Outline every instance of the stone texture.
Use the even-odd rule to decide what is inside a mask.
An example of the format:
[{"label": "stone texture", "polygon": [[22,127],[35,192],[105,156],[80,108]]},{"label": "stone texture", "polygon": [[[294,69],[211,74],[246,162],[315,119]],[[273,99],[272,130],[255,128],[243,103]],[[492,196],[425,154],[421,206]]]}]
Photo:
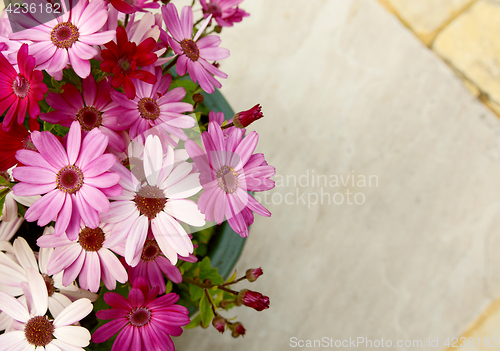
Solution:
[{"label": "stone texture", "polygon": [[431,43],[438,31],[450,20],[458,14],[472,2],[476,0],[416,0],[379,0],[390,10],[395,12],[408,27],[412,29],[419,38],[427,45]]},{"label": "stone texture", "polygon": [[498,19],[500,15],[500,1],[494,0],[479,0],[470,9],[462,14],[438,35],[433,45],[433,50],[463,74],[468,79],[472,82],[495,103],[500,104],[500,43],[498,39],[500,32],[500,23]]},{"label": "stone texture", "polygon": [[499,116],[500,116],[500,105],[490,100],[487,100],[487,98],[484,102],[485,104]]},{"label": "stone texture", "polygon": [[[178,350],[285,350],[290,348],[290,338],[307,339],[365,337],[374,340],[424,340],[461,335],[478,315],[500,294],[500,265],[498,228],[500,224],[500,120],[467,91],[448,66],[419,42],[397,19],[372,0],[322,0],[309,7],[299,0],[252,0],[241,5],[252,16],[222,33],[222,46],[230,49],[232,56],[221,62],[221,69],[229,74],[222,90],[236,111],[261,103],[266,117],[254,124],[260,135],[259,150],[277,170],[278,177],[289,178],[269,194],[260,198],[273,214],[271,218],[257,217],[237,269],[242,273],[246,268],[262,266],[266,273],[255,283],[241,286],[258,290],[271,297],[271,308],[262,312],[241,308],[222,313],[228,317],[236,316],[247,328],[247,336],[237,339],[218,334],[213,328],[190,330],[175,340]],[[364,187],[348,182],[335,187],[311,185],[313,170],[315,175],[336,176],[378,176],[378,186]],[[306,205],[295,194],[314,199],[314,195],[342,193],[364,193],[365,201],[362,205],[326,203]],[[307,174],[310,183],[294,186],[292,179]],[[392,347],[392,350],[432,350],[425,344],[419,348]]]},{"label": "stone texture", "polygon": [[447,351],[455,350],[462,351],[487,351],[499,348],[500,346],[500,299],[496,299],[472,325],[469,330],[460,336],[458,340],[452,340],[456,342],[455,347],[450,346]]}]

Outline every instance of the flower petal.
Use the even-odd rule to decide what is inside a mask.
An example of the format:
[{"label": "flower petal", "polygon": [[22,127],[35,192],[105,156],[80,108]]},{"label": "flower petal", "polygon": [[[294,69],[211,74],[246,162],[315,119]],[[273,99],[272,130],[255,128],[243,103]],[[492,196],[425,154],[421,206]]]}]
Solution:
[{"label": "flower petal", "polygon": [[64,326],[67,326],[79,321],[85,317],[91,312],[93,308],[92,304],[89,299],[85,298],[77,300],[70,305],[61,312],[54,320],[53,325],[57,328]]},{"label": "flower petal", "polygon": [[88,346],[91,338],[91,334],[86,328],[79,326],[74,326],[68,325],[70,326],[65,326],[59,327],[55,329],[53,335],[59,340],[75,346],[84,347]]}]

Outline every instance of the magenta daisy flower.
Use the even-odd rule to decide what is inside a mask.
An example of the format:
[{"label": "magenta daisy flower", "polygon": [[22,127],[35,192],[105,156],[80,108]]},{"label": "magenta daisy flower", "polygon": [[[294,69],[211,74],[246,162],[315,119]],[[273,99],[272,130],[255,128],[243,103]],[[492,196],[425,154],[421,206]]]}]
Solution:
[{"label": "magenta daisy flower", "polygon": [[[182,282],[182,276],[179,269],[174,265],[163,255],[159,246],[153,236],[151,229],[149,229],[148,236],[143,247],[139,263],[134,268],[125,263],[129,276],[130,283],[133,284],[137,278],[142,277],[148,282],[149,286],[159,288],[159,293],[163,295],[166,291],[165,288],[166,286],[163,274],[174,283],[178,283]],[[122,244],[114,248],[115,252],[123,256],[125,253],[125,245]],[[179,257],[180,260],[191,262],[196,262],[197,258],[195,256],[191,255],[187,257]]]},{"label": "magenta daisy flower", "polygon": [[163,295],[166,291],[165,288],[166,286],[163,274],[174,283],[182,283],[182,276],[179,269],[174,265],[172,265],[168,259],[161,254],[161,250],[155,239],[147,239],[144,245],[139,263],[134,267],[126,266],[129,274],[129,280],[132,284],[137,278],[142,277],[147,281],[149,286],[159,288],[159,293]]},{"label": "magenta daisy flower", "polygon": [[274,181],[269,178],[275,174],[275,168],[266,164],[263,154],[253,154],[258,141],[258,134],[253,131],[243,138],[243,130],[236,128],[229,128],[226,138],[217,122],[210,122],[208,130],[201,135],[204,151],[192,140],[186,142],[186,150],[197,166],[200,171],[201,186],[206,190],[201,194],[198,204],[199,208],[206,216],[207,221],[215,220],[216,224],[221,224],[225,217],[233,229],[243,237],[248,236],[248,226],[253,223],[254,217],[252,211],[263,216],[271,216],[270,212],[250,195],[247,191],[263,191],[273,189]]},{"label": "magenta daisy flower", "polygon": [[82,93],[74,86],[68,83],[64,85],[62,94],[50,93],[46,97],[47,103],[56,111],[40,114],[41,119],[50,123],[69,127],[74,120],[78,121],[85,135],[94,128],[99,128],[109,139],[109,147],[117,151],[124,151],[126,147],[124,139],[115,131],[125,130],[128,126],[124,125],[121,119],[111,112],[119,106],[112,101],[110,96],[111,86],[111,81],[107,79],[103,79],[97,85],[93,76],[91,75],[83,80]]},{"label": "magenta daisy flower", "polygon": [[110,205],[107,196],[115,196],[121,194],[121,188],[118,184],[120,177],[117,173],[107,172],[116,160],[114,155],[104,153],[108,143],[108,137],[96,128],[91,131],[83,139],[79,122],[74,121],[71,125],[67,138],[67,151],[51,132],[35,132],[31,134],[33,143],[38,151],[24,150],[19,150],[16,155],[18,161],[28,166],[16,167],[13,171],[13,176],[21,182],[12,187],[14,194],[19,196],[44,195],[38,200],[26,211],[25,218],[29,222],[38,220],[38,226],[44,226],[55,219],[55,232],[58,237],[66,232],[70,240],[76,239],[80,230],[80,217],[88,227],[95,229],[99,224],[99,212],[104,213],[109,211]]},{"label": "magenta daisy flower", "polygon": [[47,269],[50,274],[54,274],[64,271],[63,278],[63,284],[70,285],[79,275],[79,284],[81,288],[96,292],[99,290],[101,277],[105,286],[110,290],[116,289],[116,282],[125,283],[128,279],[127,272],[119,260],[109,249],[109,248],[118,244],[111,234],[111,225],[107,224],[102,224],[94,229],[84,226],[80,230],[77,241],[71,241],[65,236],[57,237],[54,235],[43,235],[37,241],[38,246],[43,247],[54,247],[55,249],[47,266]]},{"label": "magenta daisy flower", "polygon": [[156,75],[157,82],[153,85],[136,80],[134,84],[136,87],[136,95],[134,99],[130,100],[122,93],[115,91],[111,91],[111,97],[118,107],[109,113],[118,121],[130,126],[129,134],[132,139],[153,127],[158,126],[164,129],[169,133],[183,140],[187,140],[187,137],[182,128],[192,128],[195,124],[195,119],[182,113],[192,111],[193,107],[191,104],[180,101],[185,97],[186,93],[184,88],[178,87],[168,91],[172,80],[170,75],[162,75],[162,70],[160,66],[155,69],[150,67],[148,71]]},{"label": "magenta daisy flower", "polygon": [[7,110],[2,125],[2,130],[9,131],[15,120],[19,124],[23,124],[27,113],[32,118],[36,118],[40,112],[38,102],[44,98],[44,94],[48,91],[47,87],[43,82],[43,76],[42,72],[38,70],[34,70],[35,64],[35,57],[28,55],[28,44],[23,44],[17,54],[19,74],[5,57],[0,52],[0,116]]},{"label": "magenta daisy flower", "polygon": [[211,15],[216,20],[219,26],[224,27],[228,27],[233,26],[233,22],[241,22],[243,18],[249,16],[249,14],[243,10],[236,7],[244,0],[209,0],[209,3],[205,0],[200,0],[205,18]]},{"label": "magenta daisy flower", "polygon": [[64,350],[81,350],[88,345],[91,337],[89,331],[81,326],[73,326],[92,311],[92,303],[86,298],[79,299],[62,310],[54,320],[49,319],[46,314],[48,305],[48,292],[43,277],[31,266],[27,271],[27,282],[22,283],[27,302],[28,308],[18,300],[4,292],[0,292],[0,309],[19,323],[13,330],[0,335],[1,350],[34,350],[41,351]]},{"label": "magenta daisy flower", "polygon": [[123,13],[130,14],[140,11],[146,12],[148,8],[158,8],[161,6],[157,2],[157,0],[152,1],[148,2],[147,0],[110,0],[110,4],[117,10]]},{"label": "magenta daisy flower", "polygon": [[[74,0],[78,3],[68,11],[64,8],[65,14],[44,23],[40,23],[35,27],[23,30],[10,35],[10,40],[31,40],[30,51],[35,57],[39,69],[44,70],[58,80],[62,80],[62,71],[69,63],[80,78],[86,78],[90,73],[90,60],[99,52],[92,46],[106,43],[115,37],[115,31],[107,31],[99,32],[108,19],[107,4],[102,0],[94,0],[90,2],[86,0]],[[60,4],[65,7],[65,1]]]},{"label": "magenta daisy flower", "polygon": [[102,215],[102,221],[110,223],[116,223],[114,230],[123,232],[127,237],[125,247],[125,258],[128,265],[135,266],[139,263],[148,232],[149,225],[161,250],[173,265],[177,263],[178,255],[186,257],[193,252],[193,245],[186,231],[179,221],[195,226],[203,226],[205,222],[204,217],[198,209],[195,202],[187,199],[201,190],[198,173],[192,173],[193,166],[186,162],[175,162],[175,155],[172,148],[164,155],[159,137],[149,135],[146,140],[144,151],[143,168],[146,179],[138,180],[134,174],[120,164],[115,164],[113,170],[119,173],[121,177],[120,184],[123,188],[123,193],[112,202],[110,211]]},{"label": "magenta daisy flower", "polygon": [[149,289],[145,279],[140,277],[136,279],[127,299],[117,293],[109,292],[104,295],[104,300],[113,308],[97,311],[98,319],[112,320],[99,328],[92,334],[92,340],[96,343],[104,342],[120,331],[110,351],[149,350],[174,350],[175,348],[170,336],[178,336],[182,334],[182,326],[189,324],[188,310],[183,306],[174,304],[179,300],[178,294],[170,293],[157,298],[158,288]]},{"label": "magenta daisy flower", "polygon": [[200,86],[206,93],[214,93],[214,86],[219,88],[223,85],[214,77],[227,78],[227,75],[206,60],[217,61],[229,57],[229,50],[218,47],[221,41],[219,37],[214,35],[210,35],[199,39],[210,19],[207,19],[195,36],[193,38],[193,14],[190,6],[185,6],[182,10],[180,19],[175,5],[170,3],[162,7],[162,15],[170,35],[163,34],[162,40],[167,41],[175,53],[179,55],[176,67],[177,73],[181,76],[185,75],[187,70],[190,77],[193,82],[198,82]]}]

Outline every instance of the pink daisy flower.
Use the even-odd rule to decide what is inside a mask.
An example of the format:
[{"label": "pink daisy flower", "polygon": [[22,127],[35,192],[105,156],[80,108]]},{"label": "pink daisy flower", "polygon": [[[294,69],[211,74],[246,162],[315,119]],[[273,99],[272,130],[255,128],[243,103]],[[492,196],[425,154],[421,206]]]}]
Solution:
[{"label": "pink daisy flower", "polygon": [[43,99],[48,89],[43,82],[43,76],[42,72],[38,70],[34,70],[35,64],[35,60],[33,56],[28,55],[28,44],[23,44],[17,54],[19,74],[5,57],[0,52],[0,116],[7,110],[2,125],[3,131],[9,131],[15,120],[19,124],[24,123],[27,111],[31,118],[36,118],[40,112],[38,102]]},{"label": "pink daisy flower", "polygon": [[122,93],[115,91],[111,91],[111,97],[118,107],[110,112],[116,120],[120,120],[122,124],[130,125],[129,135],[132,139],[142,134],[149,129],[157,126],[164,129],[169,133],[183,140],[187,140],[187,137],[182,128],[192,128],[195,124],[195,119],[182,113],[192,111],[193,107],[191,104],[180,101],[185,97],[186,93],[184,88],[178,87],[168,91],[172,80],[171,75],[162,75],[162,71],[161,67],[152,68],[148,66],[147,70],[156,76],[157,82],[153,85],[136,80],[134,84],[136,87],[136,95],[134,99],[130,100]]},{"label": "pink daisy flower", "polygon": [[189,324],[188,310],[183,306],[174,304],[179,300],[178,294],[170,293],[157,298],[158,288],[149,289],[145,279],[140,277],[136,279],[127,299],[117,293],[109,292],[104,295],[104,300],[113,308],[97,311],[98,319],[112,320],[99,328],[93,333],[92,340],[97,343],[104,342],[120,331],[110,351],[157,350],[174,350],[175,348],[170,336],[178,336],[182,334],[182,326]]},{"label": "pink daisy flower", "polygon": [[101,277],[105,286],[110,290],[116,289],[116,282],[125,283],[128,279],[126,270],[115,255],[108,249],[118,244],[111,234],[111,225],[107,224],[102,224],[94,229],[84,226],[80,230],[77,241],[71,241],[65,236],[57,237],[54,235],[44,235],[37,240],[38,247],[54,247],[55,249],[48,264],[47,269],[50,274],[55,274],[63,271],[63,284],[70,285],[79,275],[79,284],[81,288],[89,290],[94,293],[99,290]]},{"label": "pink daisy flower", "polygon": [[209,0],[208,5],[206,0],[200,0],[205,18],[211,15],[216,20],[219,26],[224,27],[228,27],[233,26],[233,22],[241,22],[243,18],[249,16],[249,14],[243,10],[236,7],[244,0]]},{"label": "pink daisy flower", "polygon": [[252,211],[263,216],[268,216],[272,214],[253,198],[247,191],[260,191],[271,190],[274,186],[274,182],[269,178],[275,174],[275,168],[265,162],[263,154],[253,154],[258,141],[258,134],[253,131],[243,138],[243,130],[236,128],[229,128],[226,138],[217,122],[210,122],[208,130],[201,135],[204,151],[192,140],[186,142],[186,150],[197,166],[200,171],[201,186],[206,190],[201,194],[198,204],[199,208],[206,216],[207,221],[215,220],[216,224],[221,224],[225,217],[233,229],[243,237],[248,236],[248,226],[253,223],[254,217]]},{"label": "pink daisy flower", "polygon": [[58,94],[49,92],[46,99],[47,103],[56,111],[40,114],[41,119],[50,123],[69,127],[75,120],[79,122],[85,135],[94,128],[98,128],[102,132],[109,137],[109,147],[117,151],[124,151],[126,147],[124,139],[115,131],[125,130],[128,126],[124,125],[121,119],[111,112],[119,106],[111,100],[110,92],[112,91],[110,79],[102,79],[97,85],[93,76],[91,74],[83,80],[82,93],[74,86],[68,83],[63,86],[63,94]]},{"label": "pink daisy flower", "polygon": [[6,57],[8,61],[14,65],[17,65],[16,54],[19,50],[23,43],[24,42],[10,40],[9,35],[13,32],[12,29],[9,17],[8,16],[8,12],[4,10],[0,16],[0,51]]},{"label": "pink daisy flower", "polygon": [[14,194],[20,196],[45,195],[34,203],[26,212],[25,219],[30,222],[38,220],[38,226],[44,226],[55,220],[55,234],[60,237],[66,230],[69,240],[77,239],[80,227],[80,218],[84,220],[85,225],[94,229],[99,226],[99,212],[104,213],[109,211],[110,205],[107,196],[115,196],[121,194],[121,188],[118,184],[120,177],[117,173],[107,172],[116,160],[114,155],[104,153],[108,143],[108,137],[96,128],[91,131],[83,139],[79,122],[74,121],[71,125],[67,138],[67,151],[51,132],[35,132],[31,134],[33,143],[38,151],[20,150],[16,153],[18,161],[28,166],[16,167],[13,171],[13,176],[21,182],[12,187]]},{"label": "pink daisy flower", "polygon": [[201,189],[198,178],[198,173],[191,173],[193,167],[190,163],[184,162],[175,163],[175,155],[172,148],[164,155],[160,139],[155,136],[148,136],[145,143],[143,165],[146,179],[139,181],[130,171],[120,164],[116,164],[112,169],[120,174],[123,193],[118,197],[112,197],[111,211],[102,215],[102,221],[110,223],[116,223],[114,230],[126,234],[125,255],[126,262],[131,266],[135,266],[139,263],[150,225],[154,236],[161,250],[173,265],[177,262],[178,255],[186,257],[193,252],[193,245],[186,231],[181,225],[179,221],[195,226],[203,226],[205,222],[204,217],[198,209],[194,201],[185,199],[195,194]]},{"label": "pink daisy flower", "polygon": [[0,292],[0,309],[20,324],[13,328],[17,329],[0,335],[0,344],[3,350],[35,350],[39,351],[68,350],[81,350],[88,345],[91,337],[89,331],[82,327],[72,325],[88,315],[92,310],[92,303],[86,298],[77,300],[62,310],[54,320],[50,320],[46,314],[48,305],[48,292],[43,278],[35,269],[30,267],[27,271],[27,282],[22,283],[24,292],[27,299],[27,307],[10,295],[4,292]]},{"label": "pink daisy flower", "polygon": [[[209,123],[213,122],[217,124],[222,127],[222,126],[225,121],[225,117],[223,112],[219,112],[211,111],[209,113]],[[231,128],[224,128],[226,129],[222,129],[223,134],[226,138],[229,135]],[[228,126],[229,125],[234,122],[232,117],[231,119],[227,121]],[[244,135],[246,133],[246,129],[242,129]]]},{"label": "pink daisy flower", "polygon": [[89,4],[89,0],[73,0],[78,2],[67,12],[65,2],[61,2],[64,11],[63,15],[44,23],[40,23],[35,27],[23,30],[10,35],[10,40],[31,40],[30,51],[35,57],[39,69],[44,70],[58,80],[62,80],[62,70],[70,63],[77,75],[82,78],[86,78],[90,73],[90,61],[98,52],[92,45],[101,45],[115,38],[115,31],[105,31],[99,32],[108,19],[107,4],[102,0],[92,0]]},{"label": "pink daisy flower", "polygon": [[185,75],[187,70],[190,77],[193,82],[198,82],[200,86],[206,93],[214,93],[214,86],[219,88],[223,85],[214,77],[227,78],[227,75],[206,60],[217,61],[229,57],[229,50],[218,47],[222,40],[218,36],[210,35],[199,39],[210,19],[209,17],[197,32],[196,36],[193,37],[193,14],[190,6],[185,6],[182,10],[180,19],[175,5],[170,3],[162,7],[162,15],[170,35],[163,33],[162,40],[167,41],[175,53],[179,55],[176,67],[176,72],[181,76]]},{"label": "pink daisy flower", "polygon": [[108,7],[108,18],[102,29],[104,31],[111,30],[115,30],[115,32],[119,24],[119,22],[124,23],[125,22],[126,14],[120,12],[113,7]]}]

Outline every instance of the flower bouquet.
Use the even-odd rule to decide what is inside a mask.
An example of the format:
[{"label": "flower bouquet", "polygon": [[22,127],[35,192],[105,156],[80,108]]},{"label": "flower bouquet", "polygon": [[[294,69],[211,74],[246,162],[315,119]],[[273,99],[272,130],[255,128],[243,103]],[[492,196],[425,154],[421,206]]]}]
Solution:
[{"label": "flower bouquet", "polygon": [[239,280],[256,281],[263,269],[249,269],[242,275],[221,276],[209,257],[222,225],[230,226],[235,236],[247,237],[255,214],[270,216],[270,212],[253,198],[251,192],[273,189],[275,168],[268,165],[262,153],[254,153],[259,134],[245,131],[246,126],[263,116],[259,105],[233,115],[220,109],[219,79],[228,77],[219,67],[219,61],[230,57],[216,33],[249,15],[238,6],[243,0],[201,0],[179,10],[170,1],[74,0],[28,0],[7,4],[0,20],[0,201],[0,350],[167,350],[175,349],[170,336],[179,336],[185,328],[214,326],[221,333],[229,329],[234,337],[246,334],[242,323],[228,319],[225,310],[242,305],[261,311],[269,307],[269,298],[252,290],[236,288]]}]

